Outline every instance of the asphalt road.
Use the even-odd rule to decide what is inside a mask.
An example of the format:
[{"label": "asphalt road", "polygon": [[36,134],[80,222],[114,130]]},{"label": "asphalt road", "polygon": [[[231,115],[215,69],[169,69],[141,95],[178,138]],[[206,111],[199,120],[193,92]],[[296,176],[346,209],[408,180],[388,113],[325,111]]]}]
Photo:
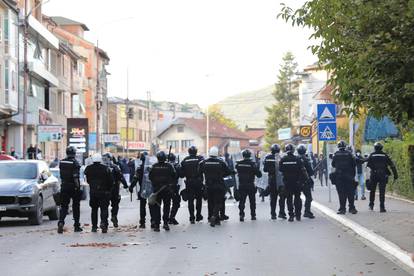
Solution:
[{"label": "asphalt road", "polygon": [[406,271],[367,245],[352,233],[319,214],[315,220],[304,219],[300,222],[270,221],[268,202],[258,202],[257,211],[258,221],[250,221],[248,215],[245,223],[238,222],[238,210],[233,201],[227,202],[227,212],[231,218],[220,227],[212,228],[205,222],[194,225],[189,225],[186,204],[182,205],[177,217],[181,223],[168,232],[153,233],[150,229],[140,230],[136,228],[138,217],[138,201],[129,202],[129,197],[122,200],[119,220],[121,225],[118,230],[110,228],[109,234],[91,233],[88,203],[83,201],[81,219],[86,225],[83,233],[73,233],[71,227],[72,221],[68,217],[65,234],[61,235],[56,234],[56,222],[45,221],[42,226],[30,226],[24,221],[3,219],[0,223],[0,275],[5,276],[29,275],[33,276],[62,275],[232,275],[279,275],[283,276],[298,275],[302,276],[365,275],[382,276],[409,275]]}]

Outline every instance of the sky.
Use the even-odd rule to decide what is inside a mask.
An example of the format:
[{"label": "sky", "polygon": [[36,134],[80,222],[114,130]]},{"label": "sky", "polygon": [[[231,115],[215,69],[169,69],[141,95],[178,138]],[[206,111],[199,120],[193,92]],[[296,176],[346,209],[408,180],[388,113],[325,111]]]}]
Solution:
[{"label": "sky", "polygon": [[293,7],[298,7],[305,0],[134,0],[51,0],[43,6],[43,12],[50,16],[63,16],[86,24],[90,30],[85,36],[88,41],[99,41],[99,46],[107,52],[111,59],[108,71],[112,74],[109,78],[109,96],[127,97],[127,72],[129,72],[129,99],[146,98],[147,91],[151,91],[153,100],[162,100],[195,103],[203,107],[216,102],[226,97],[242,92],[260,89],[276,82],[279,65],[283,54],[287,51],[293,52],[301,68],[317,61],[308,48],[310,31],[295,27],[276,18],[280,8],[280,3],[284,2]]}]

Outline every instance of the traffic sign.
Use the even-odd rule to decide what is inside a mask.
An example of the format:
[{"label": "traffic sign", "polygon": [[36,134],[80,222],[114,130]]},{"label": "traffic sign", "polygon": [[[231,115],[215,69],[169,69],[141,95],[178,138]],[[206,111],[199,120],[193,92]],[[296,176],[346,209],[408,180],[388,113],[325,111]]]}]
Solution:
[{"label": "traffic sign", "polygon": [[317,120],[319,122],[329,122],[336,121],[336,105],[334,104],[318,104],[317,107],[317,115],[318,113]]},{"label": "traffic sign", "polygon": [[317,111],[318,133],[318,137],[319,141],[334,141],[337,139],[337,135],[336,112],[336,104],[317,104]]},{"label": "traffic sign", "polygon": [[319,141],[336,141],[337,137],[337,127],[336,122],[332,122],[330,123],[319,123],[318,128],[318,133]]}]

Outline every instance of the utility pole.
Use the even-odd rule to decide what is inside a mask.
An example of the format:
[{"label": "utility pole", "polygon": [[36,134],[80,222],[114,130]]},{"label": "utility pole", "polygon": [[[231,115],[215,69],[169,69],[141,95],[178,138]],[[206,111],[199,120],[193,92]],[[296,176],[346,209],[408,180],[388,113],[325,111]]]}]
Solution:
[{"label": "utility pole", "polygon": [[206,156],[209,156],[209,139],[210,141],[209,133],[210,131],[209,116],[210,118],[209,113],[209,106],[207,106],[206,113]]},{"label": "utility pole", "polygon": [[23,37],[24,49],[24,64],[23,68],[24,72],[24,81],[23,102],[23,150],[22,155],[23,153],[23,159],[27,159],[26,151],[27,145],[27,118],[28,84],[28,31],[28,0],[25,0],[24,5],[24,19],[23,28],[24,28],[23,32],[24,38]]},{"label": "utility pole", "polygon": [[148,114],[149,132],[149,136],[150,150],[150,154],[154,153],[153,152],[152,141],[153,132],[152,134],[152,108],[151,95],[151,91],[147,91],[147,102]]},{"label": "utility pole", "polygon": [[129,107],[129,68],[127,68],[127,89],[126,106],[126,152],[127,158],[129,155],[129,118],[130,114]]}]

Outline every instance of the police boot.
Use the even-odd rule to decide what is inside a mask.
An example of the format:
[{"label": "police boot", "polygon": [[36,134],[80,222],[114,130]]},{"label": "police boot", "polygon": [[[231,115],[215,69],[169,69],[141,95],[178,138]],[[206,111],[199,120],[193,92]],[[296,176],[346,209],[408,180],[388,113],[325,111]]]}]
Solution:
[{"label": "police boot", "polygon": [[57,233],[62,234],[64,231],[64,223],[63,222],[59,222],[58,225]]},{"label": "police boot", "polygon": [[194,217],[190,217],[189,219],[191,224],[195,224],[195,218]]},{"label": "police boot", "polygon": [[354,208],[352,209],[351,209],[348,211],[352,214],[357,214],[358,211]]},{"label": "police boot", "polygon": [[294,220],[294,216],[290,216],[288,220],[289,222],[293,222]]},{"label": "police boot", "polygon": [[301,215],[300,214],[295,216],[296,220],[297,221],[301,221]]},{"label": "police boot", "polygon": [[240,222],[244,222],[244,215],[240,215]]},{"label": "police boot", "polygon": [[74,232],[82,232],[83,230],[80,226],[80,224],[75,224],[74,227]]},{"label": "police boot", "polygon": [[140,230],[141,229],[145,229],[146,228],[145,223],[142,223],[142,221],[139,225]]},{"label": "police boot", "polygon": [[230,217],[224,214],[220,216],[220,220],[223,221],[230,219],[228,218]]},{"label": "police boot", "polygon": [[203,220],[203,216],[201,214],[196,216],[196,221],[198,222]]},{"label": "police boot", "polygon": [[111,217],[111,220],[113,224],[114,228],[118,228],[118,220],[116,216],[112,216],[114,217]]},{"label": "police boot", "polygon": [[96,233],[97,231],[97,226],[92,226],[91,232]]},{"label": "police boot", "polygon": [[287,219],[287,217],[285,213],[279,213],[278,217],[283,219]]},{"label": "police boot", "polygon": [[369,210],[373,211],[374,209],[374,204],[369,204]]},{"label": "police boot", "polygon": [[387,212],[384,206],[381,206],[380,209],[380,213],[384,213]]},{"label": "police boot", "polygon": [[163,227],[165,231],[170,231],[170,227],[169,227],[168,223],[164,223]]},{"label": "police boot", "polygon": [[180,224],[179,223],[175,218],[170,218],[169,220],[169,224],[176,225]]},{"label": "police boot", "polygon": [[155,224],[154,225],[154,229],[153,227],[154,232],[160,232],[160,226]]},{"label": "police boot", "polygon": [[314,214],[310,211],[305,211],[304,216],[305,217],[306,217],[310,219],[314,219],[315,218]]},{"label": "police boot", "polygon": [[345,215],[346,213],[346,211],[345,210],[341,210],[341,209],[337,211],[337,214],[341,215]]},{"label": "police boot", "polygon": [[104,224],[101,224],[100,227],[102,229],[102,233],[107,233],[108,229],[108,226]]},{"label": "police boot", "polygon": [[210,219],[210,225],[211,227],[215,227],[216,223],[216,219],[215,216],[211,216]]},{"label": "police boot", "polygon": [[256,220],[256,215],[251,215],[251,220],[254,220],[252,221]]}]

